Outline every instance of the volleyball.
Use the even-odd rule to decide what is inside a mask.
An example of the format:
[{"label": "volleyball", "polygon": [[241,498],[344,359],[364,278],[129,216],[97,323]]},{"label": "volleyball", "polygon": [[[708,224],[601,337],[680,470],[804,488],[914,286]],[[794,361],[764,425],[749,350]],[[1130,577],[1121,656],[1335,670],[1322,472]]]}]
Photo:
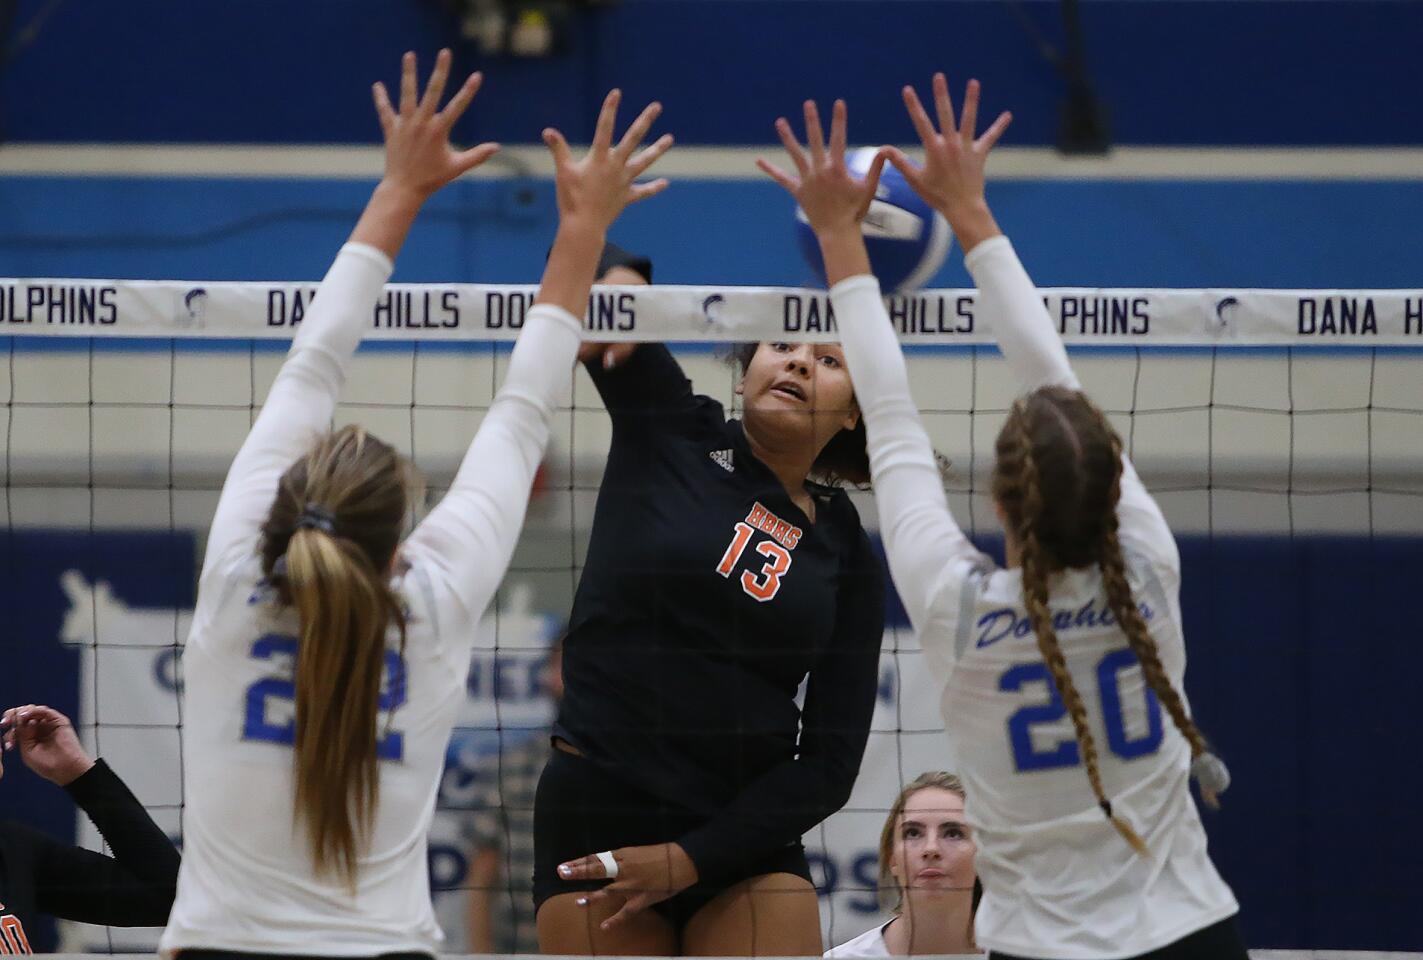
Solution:
[{"label": "volleyball", "polygon": [[[952,243],[952,235],[946,220],[921,199],[898,170],[887,163],[883,169],[876,193],[862,224],[872,270],[885,292],[909,292],[924,286],[943,265]],[[799,247],[819,282],[825,284],[825,274],[818,242],[802,210],[796,207],[796,228]],[[856,174],[865,175],[874,158],[877,149],[868,147],[854,150],[847,159],[847,165]]]}]

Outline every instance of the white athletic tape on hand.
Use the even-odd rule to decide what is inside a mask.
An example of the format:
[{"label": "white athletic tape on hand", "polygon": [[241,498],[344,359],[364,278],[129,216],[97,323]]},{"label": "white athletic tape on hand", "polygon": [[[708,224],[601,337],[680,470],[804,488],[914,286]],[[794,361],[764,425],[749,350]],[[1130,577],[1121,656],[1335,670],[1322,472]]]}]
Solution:
[{"label": "white athletic tape on hand", "polygon": [[611,851],[605,851],[594,854],[604,868],[607,878],[612,879],[616,878],[619,873],[619,866]]}]

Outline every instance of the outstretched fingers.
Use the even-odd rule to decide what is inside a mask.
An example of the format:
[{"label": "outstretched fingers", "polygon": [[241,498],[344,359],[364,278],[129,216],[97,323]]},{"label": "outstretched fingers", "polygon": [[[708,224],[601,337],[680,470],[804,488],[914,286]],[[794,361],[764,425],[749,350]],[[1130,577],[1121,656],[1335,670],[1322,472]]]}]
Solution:
[{"label": "outstretched fingers", "polygon": [[906,85],[902,90],[902,98],[911,121],[921,141],[926,147],[933,143],[938,135],[933,123],[924,108],[916,92],[912,86]]},{"label": "outstretched fingers", "polygon": [[876,196],[877,188],[887,157],[883,150],[876,153],[872,162],[862,181],[863,195],[861,204],[857,211],[856,220],[858,221],[863,219]]},{"label": "outstretched fingers", "polygon": [[816,105],[813,100],[806,100],[803,107],[806,131],[807,145],[810,155],[811,163],[816,167],[823,166],[826,151],[824,134]]},{"label": "outstretched fingers", "polygon": [[936,72],[933,77],[932,85],[936,109],[942,134],[947,137],[956,132],[956,127],[952,102],[949,91],[946,75],[942,72]]},{"label": "outstretched fingers", "polygon": [[401,91],[399,109],[400,117],[408,117],[412,115],[418,103],[416,69],[416,54],[412,51],[408,51],[402,56]]},{"label": "outstretched fingers", "polygon": [[621,98],[621,91],[615,88],[609,92],[605,98],[596,123],[592,147],[594,151],[606,151],[611,148],[617,113]]},{"label": "outstretched fingers", "polygon": [[574,164],[571,150],[566,140],[559,130],[550,127],[543,130],[542,135],[543,140],[550,150],[556,166],[561,168]]},{"label": "outstretched fingers", "polygon": [[647,105],[625,132],[617,147],[615,152],[624,158],[630,156],[643,140],[653,124],[662,111],[662,105],[655,101]]},{"label": "outstretched fingers", "polygon": [[998,116],[994,122],[975,143],[976,148],[983,152],[991,150],[997,143],[1010,124],[1013,118],[1011,112],[1005,111]]},{"label": "outstretched fingers", "polygon": [[897,147],[887,146],[881,148],[880,154],[900,172],[914,189],[919,190],[924,184],[922,169]]},{"label": "outstretched fingers", "polygon": [[434,116],[443,97],[451,66],[452,56],[450,49],[440,49],[424,94],[417,107],[417,112],[426,117]]},{"label": "outstretched fingers", "polygon": [[502,149],[498,143],[487,142],[455,154],[454,159],[460,175],[481,165]]},{"label": "outstretched fingers", "polygon": [[482,86],[483,76],[481,72],[476,71],[470,75],[444,108],[438,114],[438,119],[448,127],[452,127],[460,118],[468,108],[474,97]]},{"label": "outstretched fingers", "polygon": [[807,176],[810,168],[804,151],[797,140],[789,123],[785,118],[778,118],[775,124],[775,128],[785,149],[795,165],[801,178]]},{"label": "outstretched fingers", "polygon": [[765,159],[758,157],[755,162],[757,167],[793,195],[799,187],[800,181]]},{"label": "outstretched fingers", "polygon": [[970,146],[974,142],[980,96],[980,83],[975,79],[971,79],[967,86],[959,130],[964,146]]},{"label": "outstretched fingers", "polygon": [[396,114],[385,85],[380,82],[375,82],[372,88],[373,100],[384,137],[388,139],[393,131],[396,120]]},{"label": "outstretched fingers", "polygon": [[672,147],[675,138],[669,133],[661,136],[652,144],[644,148],[628,160],[627,168],[630,174],[634,179],[640,176],[654,163]]},{"label": "outstretched fingers", "polygon": [[659,194],[669,186],[669,180],[665,178],[660,178],[643,184],[632,184],[628,191],[628,204],[635,203]]},{"label": "outstretched fingers", "polygon": [[843,165],[846,151],[848,119],[846,102],[842,99],[837,99],[833,104],[831,129],[829,141],[829,153],[831,161],[838,166]]}]

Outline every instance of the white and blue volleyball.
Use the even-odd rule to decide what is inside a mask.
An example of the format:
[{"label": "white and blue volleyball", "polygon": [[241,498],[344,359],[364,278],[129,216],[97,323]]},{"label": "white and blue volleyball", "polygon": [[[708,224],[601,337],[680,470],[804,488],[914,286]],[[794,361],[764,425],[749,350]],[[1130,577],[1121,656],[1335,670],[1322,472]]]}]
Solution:
[{"label": "white and blue volleyball", "polygon": [[[886,162],[876,192],[862,224],[872,270],[885,293],[914,291],[928,282],[944,264],[952,242],[952,235],[945,218],[922,200],[896,168]],[[797,206],[796,216],[797,239],[803,254],[821,284],[825,284],[825,273],[819,245],[803,211]],[[846,164],[852,172],[862,176],[867,173],[876,153],[875,148],[860,148],[850,154]]]}]

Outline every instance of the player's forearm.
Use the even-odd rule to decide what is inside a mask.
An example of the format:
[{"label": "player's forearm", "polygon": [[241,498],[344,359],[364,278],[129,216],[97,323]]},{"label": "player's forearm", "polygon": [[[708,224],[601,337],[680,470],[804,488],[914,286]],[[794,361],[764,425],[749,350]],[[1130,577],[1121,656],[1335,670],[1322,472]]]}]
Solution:
[{"label": "player's forearm", "polygon": [[349,242],[366,244],[379,250],[392,260],[396,258],[424,202],[424,198],[410,189],[383,179],[376,188],[349,238]]},{"label": "player's forearm", "polygon": [[887,554],[900,594],[917,629],[923,624],[945,563],[957,553],[972,550],[949,510],[937,459],[910,392],[906,363],[875,282],[866,276],[839,283],[830,291],[858,404],[866,421],[868,451]]},{"label": "player's forearm", "polygon": [[858,223],[848,227],[824,232],[817,234],[825,269],[828,286],[832,287],[846,279],[872,273],[864,236]]},{"label": "player's forearm", "polygon": [[938,211],[944,215],[950,226],[960,247],[966,254],[973,251],[981,242],[1003,234],[985,201],[981,197],[969,202],[942,206]]},{"label": "player's forearm", "polygon": [[999,235],[983,240],[967,253],[965,263],[979,289],[979,312],[994,332],[1005,358],[1024,389],[1030,390],[1047,385],[1061,385],[1076,388],[1080,385],[1070,366],[1062,339],[1043,302],[1041,296],[1019,260],[1007,237]]},{"label": "player's forearm", "polygon": [[589,294],[596,278],[597,264],[606,240],[606,230],[595,224],[580,220],[561,221],[547,262],[536,299],[536,303],[556,305],[576,317],[582,317],[586,311]]}]

